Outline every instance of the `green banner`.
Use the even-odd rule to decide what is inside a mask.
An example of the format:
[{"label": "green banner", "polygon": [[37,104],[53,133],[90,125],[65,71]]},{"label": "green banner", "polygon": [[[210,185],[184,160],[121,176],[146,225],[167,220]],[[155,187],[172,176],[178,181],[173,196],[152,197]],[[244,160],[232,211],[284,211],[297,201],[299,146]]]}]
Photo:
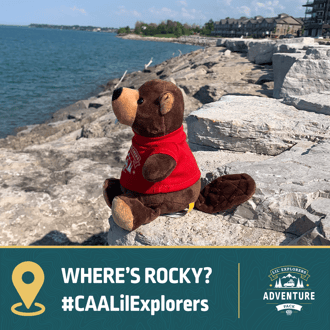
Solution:
[{"label": "green banner", "polygon": [[66,248],[0,248],[0,290],[1,294],[0,311],[0,329],[62,329],[192,329],[255,329],[280,330],[309,329],[330,330],[330,248],[324,248],[174,248],[88,248],[82,247]]}]

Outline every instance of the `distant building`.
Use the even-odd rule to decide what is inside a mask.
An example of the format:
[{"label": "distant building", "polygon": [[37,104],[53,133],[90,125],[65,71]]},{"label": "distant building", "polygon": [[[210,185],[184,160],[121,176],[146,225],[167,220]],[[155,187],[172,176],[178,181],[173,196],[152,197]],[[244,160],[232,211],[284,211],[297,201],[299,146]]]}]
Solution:
[{"label": "distant building", "polygon": [[302,6],[306,7],[305,13],[304,28],[304,36],[318,37],[324,35],[330,35],[330,0],[307,0],[307,3]]},{"label": "distant building", "polygon": [[303,19],[299,18],[294,18],[284,13],[277,16],[278,17],[265,18],[261,16],[257,16],[249,19],[245,17],[241,17],[240,19],[225,19],[215,22],[214,27],[214,31],[211,32],[212,35],[218,35],[224,37],[239,37],[243,36],[245,37],[250,36],[262,38],[263,37],[268,37],[277,38],[283,35],[291,34],[295,36],[300,36],[303,23]]}]

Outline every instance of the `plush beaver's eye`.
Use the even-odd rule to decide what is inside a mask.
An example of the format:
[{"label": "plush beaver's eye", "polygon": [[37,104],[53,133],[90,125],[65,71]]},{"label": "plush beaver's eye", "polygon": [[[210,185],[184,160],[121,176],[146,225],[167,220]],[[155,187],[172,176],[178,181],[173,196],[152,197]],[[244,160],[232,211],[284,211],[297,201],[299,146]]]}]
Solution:
[{"label": "plush beaver's eye", "polygon": [[139,105],[143,103],[144,102],[143,98],[139,98],[137,102]]}]

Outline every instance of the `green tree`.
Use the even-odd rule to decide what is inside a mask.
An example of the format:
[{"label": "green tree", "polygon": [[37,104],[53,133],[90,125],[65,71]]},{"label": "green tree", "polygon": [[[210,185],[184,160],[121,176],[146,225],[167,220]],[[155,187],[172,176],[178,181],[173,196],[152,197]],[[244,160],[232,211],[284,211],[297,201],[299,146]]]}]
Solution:
[{"label": "green tree", "polygon": [[122,28],[124,27],[120,28],[119,28],[117,32],[117,34],[127,33],[126,32],[126,28]]},{"label": "green tree", "polygon": [[181,27],[179,26],[177,26],[174,33],[176,37],[179,37],[183,35],[183,32]]}]

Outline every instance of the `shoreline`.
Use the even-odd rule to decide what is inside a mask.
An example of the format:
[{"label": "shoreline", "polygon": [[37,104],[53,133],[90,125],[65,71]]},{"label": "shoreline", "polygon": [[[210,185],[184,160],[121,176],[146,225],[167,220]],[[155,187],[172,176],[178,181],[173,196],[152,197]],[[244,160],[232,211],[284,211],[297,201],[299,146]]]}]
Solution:
[{"label": "shoreline", "polygon": [[[194,57],[198,54],[199,61],[203,60],[205,52],[209,49],[213,52],[220,52],[221,56],[220,60],[230,61],[232,56],[239,58],[246,55],[238,53],[232,53],[224,47],[215,46],[217,42],[218,38],[207,40],[209,43],[205,45],[205,38],[201,37],[183,36],[177,39],[182,43],[205,47],[179,56],[170,58],[156,65],[148,67],[147,69],[126,74],[124,80],[120,83],[120,87],[126,87],[138,89],[145,81],[156,79],[162,79],[169,80],[177,84],[181,89],[184,95],[185,103],[191,110],[187,111],[185,115],[192,111],[196,110],[204,104],[215,100],[224,94],[215,93],[211,90],[206,93],[212,96],[205,95],[204,90],[202,93],[198,92],[203,86],[209,82],[209,79],[204,80],[197,77],[203,75],[213,72],[209,68],[202,65],[200,69],[198,68],[189,73],[188,67],[191,60],[186,59]],[[84,118],[88,117],[88,112],[93,113],[91,121],[95,120],[99,108],[102,116],[108,111],[112,111],[111,106],[111,96],[114,88],[122,77],[120,77],[109,80],[105,85],[99,86],[103,89],[100,93],[93,95],[87,99],[81,99],[71,104],[52,113],[51,118],[39,124],[35,124],[17,127],[15,134],[0,139],[0,148],[7,147],[12,148],[14,143],[14,149],[23,149],[25,143],[16,145],[15,140],[20,140],[34,132],[36,133],[37,137],[31,138],[27,145],[43,143],[44,138],[52,135],[63,122],[77,121],[77,125],[71,125],[73,130],[74,127],[82,127],[85,123]],[[131,34],[124,36],[124,39],[131,39],[147,41],[159,41],[163,43],[162,38],[152,37],[142,37]],[[252,94],[263,96],[263,94],[270,96],[267,91],[258,93],[254,87]],[[172,68],[179,73],[183,69],[184,76],[175,73],[171,75]],[[193,86],[185,87],[185,82],[193,81]],[[44,132],[50,125],[52,132]],[[219,59],[215,59],[213,65],[218,63]],[[110,110],[103,110],[104,105]],[[164,42],[173,42],[168,40],[164,40]],[[252,62],[250,66],[256,66]],[[166,69],[169,65],[170,70]],[[202,95],[193,95],[197,93]],[[245,93],[242,89],[241,93]]]},{"label": "shoreline", "polygon": [[[52,108],[46,115],[42,120],[32,121],[29,123],[21,123],[21,125],[12,128],[9,132],[6,127],[3,132],[4,134],[0,137],[0,141],[6,139],[11,136],[15,136],[22,131],[28,129],[32,129],[36,126],[51,122],[53,122],[52,118],[54,114],[55,114],[65,108],[69,107],[78,102],[82,100],[86,100],[97,97],[100,93],[104,92],[107,88],[106,86],[113,80],[119,79],[122,77],[118,75],[113,75],[113,77],[111,72],[109,78],[109,74],[106,79],[98,83],[93,88],[82,95],[82,97],[72,98],[71,103],[69,102],[60,105],[60,106]],[[136,73],[141,66],[141,69],[144,65],[142,61],[139,66],[135,68],[129,68],[129,70],[134,70],[132,74]],[[166,60],[164,61],[171,59],[171,54],[167,54],[168,58],[167,59],[165,55]],[[123,67],[123,72],[125,71],[125,67]],[[189,47],[188,52],[190,48],[196,48],[194,47]],[[160,60],[164,59],[164,57]]]},{"label": "shoreline", "polygon": [[123,34],[115,36],[122,39],[135,40],[146,41],[165,42],[169,42],[182,44],[186,44],[200,46],[216,46],[217,41],[219,38],[212,37],[190,36],[181,36],[178,38],[168,38],[164,37],[164,38],[148,36],[142,36],[134,34]]}]

